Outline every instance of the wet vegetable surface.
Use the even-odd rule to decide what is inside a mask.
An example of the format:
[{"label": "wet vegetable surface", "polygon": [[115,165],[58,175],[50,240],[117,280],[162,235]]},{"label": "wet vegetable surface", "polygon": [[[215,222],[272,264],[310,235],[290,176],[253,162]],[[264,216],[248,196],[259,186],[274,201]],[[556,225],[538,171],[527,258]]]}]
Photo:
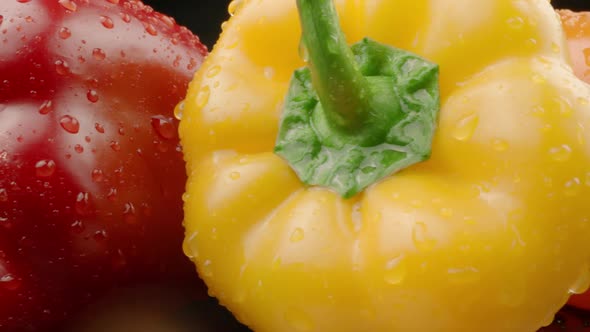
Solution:
[{"label": "wet vegetable surface", "polygon": [[0,331],[33,330],[67,320],[71,315],[115,286],[146,283],[169,283],[194,285],[198,277],[181,252],[182,222],[181,198],[186,177],[177,135],[173,110],[184,94],[193,72],[200,66],[206,49],[188,29],[177,26],[172,18],[158,13],[136,1],[118,0],[101,1],[63,0],[5,0],[0,6],[0,297]]}]

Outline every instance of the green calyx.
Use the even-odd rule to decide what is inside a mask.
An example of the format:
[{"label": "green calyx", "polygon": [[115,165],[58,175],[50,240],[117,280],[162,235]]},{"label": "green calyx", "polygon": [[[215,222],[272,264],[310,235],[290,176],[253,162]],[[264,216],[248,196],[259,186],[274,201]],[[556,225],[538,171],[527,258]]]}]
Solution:
[{"label": "green calyx", "polygon": [[332,0],[297,0],[303,34],[302,42],[306,45],[309,56],[309,66],[296,70],[291,81],[282,116],[274,153],[285,159],[305,184],[330,188],[346,198],[352,197],[370,185],[400,170],[429,158],[439,109],[438,66],[406,51],[378,43],[366,38],[349,48],[341,30]]}]

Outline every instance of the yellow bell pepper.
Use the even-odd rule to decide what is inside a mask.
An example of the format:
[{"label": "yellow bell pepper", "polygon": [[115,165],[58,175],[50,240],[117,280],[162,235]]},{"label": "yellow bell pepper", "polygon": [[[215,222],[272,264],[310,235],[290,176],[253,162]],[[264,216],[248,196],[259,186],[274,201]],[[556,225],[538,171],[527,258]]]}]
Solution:
[{"label": "yellow bell pepper", "polygon": [[[193,260],[211,292],[244,323],[257,332],[521,331],[532,332],[549,323],[570,294],[587,290],[590,278],[590,89],[573,75],[558,17],[547,0],[339,0],[332,2],[321,0],[243,0],[231,4],[232,18],[224,24],[221,38],[194,78],[185,101],[177,110],[182,118],[179,129],[189,177],[185,197],[185,253]],[[396,76],[375,79],[368,68],[360,48],[373,41],[388,51],[405,50],[428,69],[431,79],[412,91],[426,101],[417,112],[428,120],[406,130],[410,138],[404,141],[397,133],[386,133],[387,116],[399,112],[399,107],[385,112],[383,123],[370,104],[408,102],[408,96],[376,92],[364,83],[400,80]],[[347,157],[349,150],[378,148],[396,154],[393,163],[410,158],[413,162],[385,170],[365,182],[364,173],[372,154],[360,154],[356,161],[333,168],[332,152]],[[410,149],[416,141],[425,141],[417,153]],[[318,155],[306,150],[308,143],[317,147]],[[384,158],[369,166],[370,173]],[[306,131],[292,132],[300,125]]]}]

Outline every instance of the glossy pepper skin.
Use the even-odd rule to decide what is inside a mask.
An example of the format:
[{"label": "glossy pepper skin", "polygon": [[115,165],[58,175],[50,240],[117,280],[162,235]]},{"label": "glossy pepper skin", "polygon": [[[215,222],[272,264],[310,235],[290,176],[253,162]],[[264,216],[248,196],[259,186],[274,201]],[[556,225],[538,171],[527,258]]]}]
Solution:
[{"label": "glossy pepper skin", "polygon": [[193,73],[202,62],[207,51],[196,36],[178,25],[170,18],[135,0],[10,0],[0,2],[0,331],[47,331],[52,326],[63,332],[63,323],[73,319],[80,310],[117,287],[153,284],[196,286],[193,269],[180,249],[183,237],[181,197],[186,179],[173,111],[176,104],[183,98]]},{"label": "glossy pepper skin", "polygon": [[440,66],[441,108],[430,159],[393,174],[347,200],[326,187],[305,187],[287,162],[273,153],[284,101],[293,71],[307,64],[298,50],[301,35],[295,0],[245,1],[235,8],[235,15],[226,23],[221,38],[190,85],[179,130],[189,176],[185,197],[185,253],[192,258],[212,293],[242,321],[257,332],[290,331],[534,331],[550,323],[571,292],[584,292],[590,279],[590,210],[588,203],[590,93],[587,86],[572,73],[559,20],[548,1],[485,0],[481,1],[432,0],[428,1],[336,1],[340,22],[350,45],[365,37],[421,55]]},{"label": "glossy pepper skin", "polygon": [[[590,12],[575,12],[568,10],[558,10],[567,38],[568,46],[574,71],[576,75],[587,83],[590,83]],[[573,295],[570,299],[569,303],[577,307],[590,310],[590,292],[578,295]]]}]

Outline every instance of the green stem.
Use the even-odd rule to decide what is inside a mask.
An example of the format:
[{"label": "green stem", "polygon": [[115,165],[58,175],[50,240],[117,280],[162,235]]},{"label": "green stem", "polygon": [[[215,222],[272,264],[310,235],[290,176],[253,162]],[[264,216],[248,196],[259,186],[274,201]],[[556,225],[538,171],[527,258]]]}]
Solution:
[{"label": "green stem", "polygon": [[352,52],[340,27],[337,13],[332,0],[297,0],[302,30],[302,37],[309,56],[310,68],[312,75],[312,82],[326,115],[330,118],[330,122],[345,130],[352,130],[357,129],[364,124],[367,116],[369,93],[368,84],[359,69]]}]

